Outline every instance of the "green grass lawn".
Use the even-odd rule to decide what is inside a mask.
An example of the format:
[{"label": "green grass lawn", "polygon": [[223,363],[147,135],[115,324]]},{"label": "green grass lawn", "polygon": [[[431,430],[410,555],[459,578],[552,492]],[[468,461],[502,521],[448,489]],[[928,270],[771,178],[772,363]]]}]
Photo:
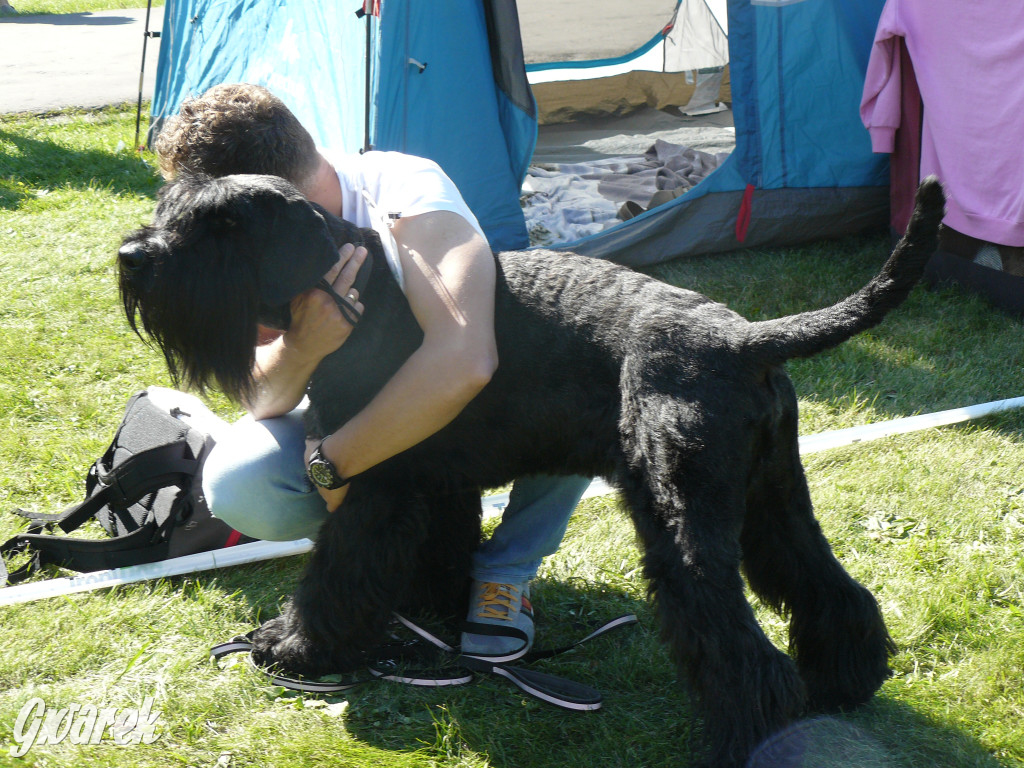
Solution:
[{"label": "green grass lawn", "polygon": [[[496,678],[459,688],[429,691],[380,683],[322,701],[273,689],[240,658],[218,665],[208,661],[208,648],[275,614],[301,572],[300,557],[0,608],[0,766],[394,766],[404,768],[526,768],[687,766],[700,727],[658,641],[631,529],[613,498],[586,501],[574,517],[563,548],[545,564],[535,588],[541,645],[574,639],[582,625],[632,610],[642,623],[535,667],[593,685],[606,694],[601,713],[571,714],[527,698]],[[1024,765],[1024,412],[1011,412],[963,426],[933,430],[815,454],[804,461],[819,518],[843,564],[877,595],[899,649],[892,676],[872,702],[857,711],[817,725],[819,766],[979,767]],[[108,444],[129,395],[149,384],[169,385],[160,358],[129,331],[120,311],[111,263],[122,233],[147,222],[158,185],[150,158],[117,148],[133,143],[134,107],[66,114],[45,118],[0,118],[0,541],[20,529],[9,508],[56,511],[81,497],[83,472]],[[879,328],[819,357],[789,366],[800,397],[803,434],[1022,395],[1020,323],[957,291],[918,291]],[[879,267],[888,248],[884,234],[798,248],[747,252],[675,262],[656,269],[658,277],[705,292],[752,318],[765,318],[826,304],[860,286]],[[19,712],[35,696],[52,706],[138,707],[149,696],[160,714],[152,744],[37,744],[21,759],[8,756]],[[762,625],[783,648],[786,640],[784,620],[758,605]],[[214,409],[229,417],[235,409],[216,399]]]}]

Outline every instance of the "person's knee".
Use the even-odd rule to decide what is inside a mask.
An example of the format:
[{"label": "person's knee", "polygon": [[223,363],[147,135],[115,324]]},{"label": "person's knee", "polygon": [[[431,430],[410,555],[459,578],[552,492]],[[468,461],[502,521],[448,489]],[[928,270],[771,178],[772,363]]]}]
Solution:
[{"label": "person's knee", "polygon": [[233,450],[234,446],[229,443],[215,445],[204,462],[202,482],[203,492],[212,514],[240,532],[258,539],[284,541],[313,536],[318,525],[303,509],[309,502],[310,489],[301,482],[290,482],[281,466],[281,457],[271,452]]}]

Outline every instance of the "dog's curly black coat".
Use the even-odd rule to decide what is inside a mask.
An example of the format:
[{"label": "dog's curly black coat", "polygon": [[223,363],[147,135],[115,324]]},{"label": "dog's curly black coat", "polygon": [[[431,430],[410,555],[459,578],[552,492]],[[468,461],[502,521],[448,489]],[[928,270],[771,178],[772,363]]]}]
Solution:
[{"label": "dog's curly black coat", "polygon": [[[907,296],[934,250],[945,197],[937,180],[923,182],[908,232],[875,278],[862,290],[828,308],[755,324],[698,293],[673,287],[619,266],[567,253],[540,250],[497,254],[495,330],[500,364],[492,380],[453,422],[429,439],[353,479],[346,501],[323,525],[301,584],[283,614],[261,627],[255,639],[257,660],[314,675],[358,666],[361,654],[381,640],[394,608],[426,601],[444,613],[461,609],[470,556],[480,537],[480,491],[531,473],[602,475],[620,489],[639,536],[645,572],[671,655],[695,693],[715,766],[739,766],[758,743],[804,712],[842,709],[866,702],[886,679],[893,646],[875,600],[836,560],[816,521],[799,457],[796,394],[782,366],[787,359],[817,354],[874,325]],[[126,236],[119,263],[123,304],[134,328],[137,314],[174,369],[194,385],[216,384],[238,395],[249,380],[258,317],[287,317],[287,308],[260,306],[258,285],[329,244],[356,242],[380,252],[377,235],[330,216],[306,203],[290,185],[273,177],[237,176],[220,179],[184,179],[165,188],[152,226]],[[420,344],[422,333],[383,258],[376,259],[364,294],[365,315],[344,345],[323,361],[309,383],[309,436],[327,435],[361,409]],[[742,572],[759,598],[790,617],[789,656],[776,649],[763,633],[743,593]]]}]

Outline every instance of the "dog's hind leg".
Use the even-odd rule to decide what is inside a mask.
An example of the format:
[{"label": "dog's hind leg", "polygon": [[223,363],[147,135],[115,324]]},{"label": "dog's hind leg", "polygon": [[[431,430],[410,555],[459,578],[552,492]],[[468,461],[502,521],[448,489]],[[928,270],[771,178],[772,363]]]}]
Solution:
[{"label": "dog's hind leg", "polygon": [[805,700],[803,684],[791,659],[772,645],[759,626],[745,596],[740,570],[739,535],[746,498],[737,477],[745,477],[746,467],[737,466],[737,451],[724,440],[697,441],[695,425],[686,423],[682,405],[670,398],[653,397],[648,391],[641,405],[634,402],[620,423],[631,427],[623,442],[631,470],[621,484],[642,543],[644,571],[656,601],[663,636],[682,677],[691,684],[712,752],[707,765],[741,767],[751,750],[802,712]]},{"label": "dog's hind leg", "polygon": [[644,549],[644,570],[657,606],[662,634],[683,679],[688,681],[697,697],[696,709],[701,714],[711,751],[708,766],[741,766],[754,748],[801,713],[804,705],[803,685],[791,660],[771,644],[758,625],[745,596],[739,570],[739,547],[733,534],[715,531],[717,510],[743,502],[726,488],[710,489],[710,495],[688,493],[679,495],[658,493],[671,506],[667,510],[652,499],[641,501],[642,494],[628,494]]},{"label": "dog's hind leg", "polygon": [[835,557],[816,520],[798,451],[795,395],[788,379],[780,372],[768,379],[780,399],[778,408],[748,490],[747,515],[741,536],[745,573],[752,590],[769,605],[790,614],[790,650],[807,688],[810,708],[819,711],[829,711],[858,705],[868,700],[889,675],[888,659],[895,650],[874,596],[848,574]]}]

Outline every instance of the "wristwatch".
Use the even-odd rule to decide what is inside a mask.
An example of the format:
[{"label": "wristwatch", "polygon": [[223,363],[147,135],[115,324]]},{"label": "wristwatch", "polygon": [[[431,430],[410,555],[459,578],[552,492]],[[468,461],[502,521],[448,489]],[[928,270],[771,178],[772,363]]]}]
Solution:
[{"label": "wristwatch", "polygon": [[322,451],[323,439],[315,449],[309,459],[307,466],[307,475],[315,485],[330,490],[336,489],[346,485],[349,481],[339,475],[332,462],[323,455]]}]

